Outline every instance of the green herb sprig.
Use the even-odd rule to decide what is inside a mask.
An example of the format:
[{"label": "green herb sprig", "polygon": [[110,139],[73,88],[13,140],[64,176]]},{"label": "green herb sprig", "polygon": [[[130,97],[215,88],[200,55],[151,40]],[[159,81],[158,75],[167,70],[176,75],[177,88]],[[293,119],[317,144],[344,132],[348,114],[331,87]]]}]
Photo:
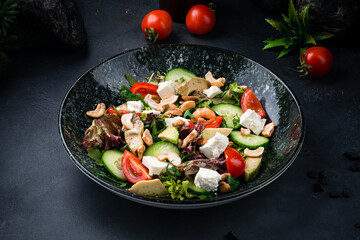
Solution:
[{"label": "green herb sprig", "polygon": [[313,32],[310,27],[308,12],[309,10],[309,4],[300,12],[297,11],[292,0],[290,0],[289,5],[288,16],[282,13],[282,20],[278,21],[271,19],[266,18],[265,20],[275,29],[280,32],[280,36],[268,38],[263,42],[266,44],[262,50],[278,47],[285,47],[276,58],[278,59],[293,51],[293,50],[300,49],[300,54],[303,54],[308,46],[313,45],[317,45],[317,41],[327,39],[335,35],[324,32]]},{"label": "green herb sprig", "polygon": [[19,12],[17,9],[17,3],[16,3],[12,0],[8,0],[4,1],[0,1],[0,70],[2,70],[6,64],[10,62],[10,60],[6,54],[7,50],[8,51],[18,50],[18,47],[13,44],[17,41],[17,36],[13,35],[8,35],[8,31],[10,27],[11,24],[13,23],[17,13]]}]

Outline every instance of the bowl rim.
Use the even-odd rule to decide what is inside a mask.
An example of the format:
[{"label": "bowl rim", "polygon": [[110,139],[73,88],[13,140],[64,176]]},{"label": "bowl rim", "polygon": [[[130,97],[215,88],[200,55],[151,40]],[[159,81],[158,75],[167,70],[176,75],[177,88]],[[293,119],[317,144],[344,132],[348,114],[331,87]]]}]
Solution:
[{"label": "bowl rim", "polygon": [[[85,72],[74,82],[65,95],[60,106],[58,117],[58,127],[62,143],[68,155],[75,165],[88,177],[98,184],[110,191],[124,198],[146,205],[164,208],[189,209],[211,207],[228,203],[245,197],[261,189],[269,184],[279,177],[290,167],[297,157],[302,147],[305,137],[306,124],[302,107],[300,104],[298,99],[290,88],[281,78],[268,68],[246,56],[234,51],[207,45],[193,44],[183,44],[174,43],[170,44],[161,44],[145,46],[127,50],[117,54],[95,65]],[[119,189],[94,175],[80,163],[72,153],[66,144],[62,129],[61,121],[63,108],[67,100],[69,95],[77,83],[87,74],[99,66],[113,59],[126,54],[140,50],[165,47],[173,47],[171,46],[180,47],[201,47],[209,49],[218,50],[223,52],[240,56],[254,64],[261,66],[277,79],[288,91],[294,100],[297,108],[299,112],[302,123],[299,142],[294,152],[285,164],[267,179],[264,181],[243,191],[228,195],[223,195],[219,198],[212,198],[201,200],[176,200],[164,198],[148,197],[142,196],[128,192],[125,192],[126,190],[122,189],[124,192],[118,191]],[[166,202],[163,200],[169,201],[171,202]]]}]

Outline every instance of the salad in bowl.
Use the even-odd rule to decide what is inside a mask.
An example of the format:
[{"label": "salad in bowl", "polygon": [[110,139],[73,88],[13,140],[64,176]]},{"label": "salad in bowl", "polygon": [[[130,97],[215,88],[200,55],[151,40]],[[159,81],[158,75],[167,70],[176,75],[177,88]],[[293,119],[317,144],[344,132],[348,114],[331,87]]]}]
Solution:
[{"label": "salad in bowl", "polygon": [[127,74],[127,79],[131,87],[122,86],[120,95],[123,101],[117,106],[107,106],[103,102],[97,103],[96,109],[87,111],[87,117],[93,118],[92,123],[87,129],[81,145],[98,166],[105,168],[115,181],[121,183],[128,191],[139,195],[179,200],[190,199],[205,199],[235,191],[242,182],[249,182],[255,179],[261,166],[263,154],[275,128],[275,124],[270,118],[251,88],[235,83],[228,84],[225,78],[220,76],[214,77],[210,71],[199,77],[186,69],[175,68],[165,74],[157,73],[150,76],[146,82],[139,82]]}]

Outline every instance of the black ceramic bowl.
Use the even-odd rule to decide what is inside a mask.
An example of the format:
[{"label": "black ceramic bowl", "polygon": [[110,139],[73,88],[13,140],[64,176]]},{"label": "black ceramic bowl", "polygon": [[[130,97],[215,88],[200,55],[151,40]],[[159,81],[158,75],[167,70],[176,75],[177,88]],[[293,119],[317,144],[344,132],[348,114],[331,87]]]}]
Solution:
[{"label": "black ceramic bowl", "polygon": [[[75,164],[82,172],[97,183],[116,194],[130,200],[144,204],[158,207],[184,209],[209,207],[227,203],[244,197],[266,186],[282,174],[294,161],[300,150],[304,139],[305,127],[303,115],[299,104],[294,95],[282,80],[263,66],[237,53],[212,47],[193,45],[157,45],[153,46],[135,49],[120,54],[96,66],[83,75],[71,88],[64,99],[60,110],[59,123],[61,138],[68,153]],[[269,116],[276,124],[276,129],[264,154],[261,167],[255,180],[243,184],[234,192],[224,195],[219,195],[213,198],[202,200],[174,200],[167,198],[144,197],[129,192],[111,179],[105,169],[94,164],[93,160],[88,157],[86,152],[80,145],[85,131],[91,124],[92,119],[86,116],[85,112],[94,108],[94,104],[103,102],[108,106],[119,105],[121,101],[120,96],[121,84],[128,85],[124,75],[129,74],[137,79],[144,80],[156,71],[165,72],[177,67],[188,69],[201,77],[210,70],[216,77],[225,77],[227,82],[234,82],[251,87],[259,99],[265,99],[264,106]]]}]

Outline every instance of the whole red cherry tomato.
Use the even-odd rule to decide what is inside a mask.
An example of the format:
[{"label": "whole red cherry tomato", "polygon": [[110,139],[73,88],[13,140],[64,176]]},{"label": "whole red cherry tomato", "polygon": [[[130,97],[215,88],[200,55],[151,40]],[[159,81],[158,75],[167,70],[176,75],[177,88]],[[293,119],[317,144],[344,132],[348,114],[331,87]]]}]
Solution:
[{"label": "whole red cherry tomato", "polygon": [[[302,57],[302,66],[305,71],[307,71],[309,76],[314,77],[319,77],[323,76],[329,72],[332,66],[333,62],[333,56],[329,50],[323,47],[318,46],[314,46],[307,49]],[[304,59],[305,56],[305,61]]]},{"label": "whole red cherry tomato", "polygon": [[188,12],[186,18],[186,25],[189,31],[194,34],[201,35],[205,34],[209,32],[214,28],[216,20],[216,17],[214,13],[211,9],[204,5],[200,4],[193,6]]},{"label": "whole red cherry tomato", "polygon": [[173,21],[169,13],[163,10],[155,10],[150,12],[146,15],[142,21],[141,27],[143,32],[148,40],[154,43],[158,40],[162,40],[166,38],[171,34],[173,26]]},{"label": "whole red cherry tomato", "polygon": [[242,155],[235,149],[230,147],[227,147],[224,152],[228,174],[229,172],[231,176],[236,178],[242,175],[245,169],[246,162]]},{"label": "whole red cherry tomato", "polygon": [[241,108],[244,113],[249,109],[253,110],[261,116],[261,118],[265,117],[266,115],[266,114],[260,102],[254,93],[250,88],[247,88],[243,94],[241,100]]}]

